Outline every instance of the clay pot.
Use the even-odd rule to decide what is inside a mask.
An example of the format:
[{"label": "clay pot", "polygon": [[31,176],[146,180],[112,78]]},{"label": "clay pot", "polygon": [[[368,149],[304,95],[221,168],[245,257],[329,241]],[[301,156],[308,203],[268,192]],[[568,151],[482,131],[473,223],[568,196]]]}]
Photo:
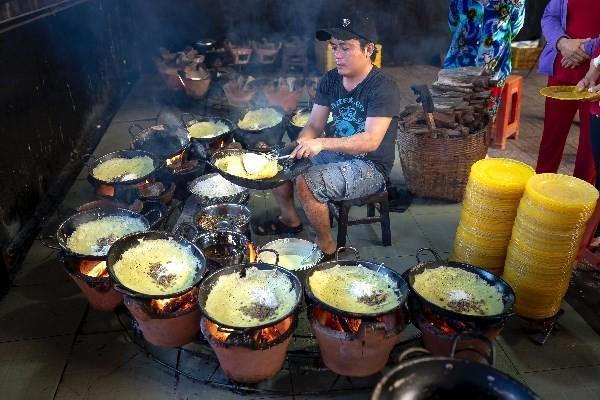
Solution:
[{"label": "clay pot", "polygon": [[201,323],[201,331],[215,352],[219,361],[221,367],[227,376],[234,382],[251,384],[266,380],[275,376],[283,367],[285,360],[287,351],[292,335],[293,318],[289,318],[279,323],[283,325],[283,329],[288,329],[283,335],[287,337],[277,344],[263,349],[249,346],[229,344],[216,338],[222,335],[218,330],[217,325],[210,323],[203,317]]},{"label": "clay pot", "polygon": [[112,288],[112,284],[109,278],[94,278],[81,276],[72,272],[67,269],[68,274],[79,287],[91,306],[93,308],[100,311],[112,311],[120,305],[123,301],[123,296]]},{"label": "clay pot", "polygon": [[[427,322],[423,316],[418,314],[412,316],[414,324],[422,333],[422,338],[424,346],[432,355],[436,356],[451,357],[451,352],[452,344],[457,335],[445,332]],[[486,363],[486,359],[479,354],[486,354],[489,350],[485,342],[478,339],[462,339],[457,345],[457,350],[454,357],[459,358],[466,359],[477,362]],[[499,324],[488,329],[484,332],[477,332],[488,338],[492,343],[496,337],[500,334],[504,324]],[[477,352],[463,350],[463,349],[474,348]]]},{"label": "clay pot", "polygon": [[311,318],[311,326],[317,340],[320,350],[322,359],[327,368],[340,375],[355,377],[366,377],[377,373],[385,367],[393,347],[399,342],[401,329],[395,329],[390,332],[381,324],[363,323],[356,334],[337,331],[329,328]]},{"label": "clay pot", "polygon": [[168,347],[179,347],[191,342],[194,338],[198,330],[201,314],[197,304],[181,313],[176,312],[171,315],[165,316],[157,316],[152,314],[145,304],[148,300],[144,301],[125,296],[124,301],[125,305],[137,321],[145,339],[150,343],[157,346]]}]

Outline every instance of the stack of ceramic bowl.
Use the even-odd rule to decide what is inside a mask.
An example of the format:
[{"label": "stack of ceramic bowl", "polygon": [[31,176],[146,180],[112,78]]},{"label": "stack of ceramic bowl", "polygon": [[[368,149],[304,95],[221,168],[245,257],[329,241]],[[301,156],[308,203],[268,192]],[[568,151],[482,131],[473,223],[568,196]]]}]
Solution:
[{"label": "stack of ceramic bowl", "polygon": [[498,275],[502,273],[503,267],[517,209],[527,182],[535,173],[530,166],[515,160],[499,158],[489,158],[477,162],[472,166],[466,190],[459,225],[456,233],[453,260],[484,268]]},{"label": "stack of ceramic bowl", "polygon": [[529,179],[525,192],[519,206],[507,255],[503,277],[514,289],[517,301],[514,308],[517,314],[527,318],[540,319],[553,317],[559,310],[561,301],[567,290],[573,266],[586,225],[594,210],[599,192],[590,184],[574,177],[557,174],[541,174]]}]

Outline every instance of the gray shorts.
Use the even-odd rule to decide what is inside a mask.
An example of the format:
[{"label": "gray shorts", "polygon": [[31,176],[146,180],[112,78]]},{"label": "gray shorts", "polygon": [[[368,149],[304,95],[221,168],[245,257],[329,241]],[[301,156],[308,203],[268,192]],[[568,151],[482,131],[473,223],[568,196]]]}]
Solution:
[{"label": "gray shorts", "polygon": [[327,151],[323,151],[310,160],[314,163],[303,175],[309,188],[317,200],[323,203],[330,201],[348,200],[366,196],[385,190],[385,179],[372,162],[368,160],[357,158],[351,155]]}]

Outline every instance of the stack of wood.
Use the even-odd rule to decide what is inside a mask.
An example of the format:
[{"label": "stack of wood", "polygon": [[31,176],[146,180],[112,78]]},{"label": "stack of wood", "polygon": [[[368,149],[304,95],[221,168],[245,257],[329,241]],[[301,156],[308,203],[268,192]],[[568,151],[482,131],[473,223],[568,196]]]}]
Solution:
[{"label": "stack of wood", "polygon": [[[477,132],[484,128],[489,122],[489,113],[488,106],[491,95],[490,87],[492,83],[482,67],[464,67],[452,69],[443,69],[439,71],[437,80],[432,84],[430,88],[435,110],[433,114],[433,120],[435,124],[435,133],[445,136],[458,136],[470,134]],[[415,134],[422,134],[430,132],[427,122],[427,117],[420,104],[412,104],[407,106],[400,116],[406,131]]]}]

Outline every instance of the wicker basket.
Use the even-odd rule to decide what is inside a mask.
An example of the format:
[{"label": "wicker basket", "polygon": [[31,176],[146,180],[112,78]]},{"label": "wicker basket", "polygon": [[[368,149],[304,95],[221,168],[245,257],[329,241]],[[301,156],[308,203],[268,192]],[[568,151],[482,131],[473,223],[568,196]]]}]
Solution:
[{"label": "wicker basket", "polygon": [[458,202],[462,201],[472,164],[486,157],[489,139],[489,126],[471,135],[452,137],[444,137],[440,135],[436,137],[432,134],[417,135],[406,132],[400,123],[397,142],[399,155],[407,186],[410,192],[417,196],[444,199]]},{"label": "wicker basket", "polygon": [[538,59],[543,48],[541,47],[532,48],[528,48],[512,47],[511,50],[512,54],[512,58],[511,62],[514,69],[529,69],[535,66],[538,61]]}]

